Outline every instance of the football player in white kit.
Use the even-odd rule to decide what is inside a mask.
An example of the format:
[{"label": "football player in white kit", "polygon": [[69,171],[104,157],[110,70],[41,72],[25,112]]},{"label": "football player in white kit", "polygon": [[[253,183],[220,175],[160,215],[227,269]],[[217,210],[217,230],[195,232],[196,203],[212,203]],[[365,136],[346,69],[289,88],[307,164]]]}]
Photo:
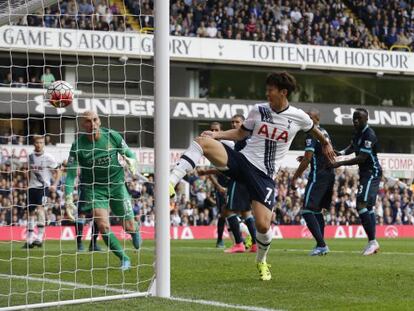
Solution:
[{"label": "football player in white kit", "polygon": [[[49,195],[49,191],[55,191],[60,178],[61,172],[55,159],[49,154],[44,152],[45,140],[43,136],[34,136],[34,149],[33,153],[29,154],[29,178],[28,201],[28,213],[27,236],[27,240],[23,248],[32,248],[35,246],[41,247],[43,242],[44,233],[46,220],[45,215],[46,215],[44,206]],[[51,184],[52,178],[52,174],[54,170],[57,170],[57,177],[54,184]],[[34,235],[34,230],[36,222],[36,215],[37,217],[37,223],[38,233],[36,239]]]},{"label": "football player in white kit", "polygon": [[[266,281],[271,279],[270,265],[265,261],[272,239],[271,220],[275,197],[275,185],[274,178],[297,132],[301,130],[310,133],[321,142],[324,153],[332,163],[335,159],[335,153],[330,143],[314,124],[310,117],[302,110],[289,105],[288,98],[296,88],[296,79],[286,72],[269,74],[266,80],[266,95],[268,102],[255,105],[249,113],[241,128],[218,132],[206,131],[194,140],[182,156],[170,175],[170,196],[175,195],[174,186],[190,171],[194,169],[196,163],[204,156],[226,175],[245,184],[252,201],[252,208],[255,218],[258,248],[256,255],[257,268],[259,272],[260,279]],[[238,141],[243,139],[249,135],[252,135],[244,148],[239,153],[216,140],[229,140]]]}]

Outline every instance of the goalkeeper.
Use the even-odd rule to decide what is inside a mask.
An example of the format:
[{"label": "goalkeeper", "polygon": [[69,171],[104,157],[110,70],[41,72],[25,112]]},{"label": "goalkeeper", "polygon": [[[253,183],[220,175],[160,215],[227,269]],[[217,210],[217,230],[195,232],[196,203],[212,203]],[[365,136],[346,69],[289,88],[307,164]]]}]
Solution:
[{"label": "goalkeeper", "polygon": [[91,210],[95,221],[106,245],[121,261],[122,270],[130,269],[131,263],[120,243],[110,228],[109,215],[109,207],[114,215],[121,218],[124,230],[131,235],[133,244],[136,249],[140,249],[141,239],[138,223],[134,221],[134,216],[130,196],[125,185],[125,179],[124,170],[118,159],[118,155],[122,156],[126,162],[129,169],[134,175],[136,168],[136,156],[129,148],[119,133],[106,128],[102,128],[100,119],[96,112],[86,111],[82,117],[81,123],[84,133],[80,134],[72,145],[68,161],[65,191],[65,205],[68,216],[74,221],[73,212],[74,208],[73,197],[74,185],[78,167],[80,167],[79,186],[84,211]]}]

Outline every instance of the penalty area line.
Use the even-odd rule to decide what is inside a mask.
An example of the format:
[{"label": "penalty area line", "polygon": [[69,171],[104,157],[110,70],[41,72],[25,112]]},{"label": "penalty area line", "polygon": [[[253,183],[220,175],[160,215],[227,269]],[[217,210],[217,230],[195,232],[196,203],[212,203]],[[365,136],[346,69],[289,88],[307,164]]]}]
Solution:
[{"label": "penalty area line", "polygon": [[80,283],[64,281],[59,280],[55,279],[44,278],[32,277],[28,276],[16,275],[0,274],[0,278],[21,280],[37,282],[42,282],[51,284],[62,285],[68,286],[75,287],[75,289],[93,289],[113,292],[121,294],[129,294],[136,293],[136,291],[130,291],[130,290],[114,288],[100,285],[91,285]]},{"label": "penalty area line", "polygon": [[228,308],[241,310],[258,311],[284,311],[281,309],[272,309],[260,307],[252,306],[247,306],[235,304],[230,304],[217,301],[203,300],[199,299],[195,299],[176,297],[169,297],[171,298],[167,298],[167,299],[175,301],[191,303],[219,307],[228,309]]}]

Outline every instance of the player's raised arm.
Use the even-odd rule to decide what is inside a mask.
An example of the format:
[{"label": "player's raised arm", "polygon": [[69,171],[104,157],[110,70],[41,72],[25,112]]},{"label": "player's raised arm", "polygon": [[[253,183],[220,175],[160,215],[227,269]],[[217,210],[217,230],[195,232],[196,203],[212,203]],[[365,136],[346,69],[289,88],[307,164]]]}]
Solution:
[{"label": "player's raised arm", "polygon": [[369,153],[361,152],[355,157],[351,159],[342,161],[339,161],[332,164],[332,167],[335,168],[342,166],[350,166],[364,163],[368,158],[369,157]]},{"label": "player's raised arm", "polygon": [[354,149],[352,145],[352,141],[350,145],[349,145],[344,149],[340,151],[335,151],[336,154],[340,156],[347,155],[348,155],[354,152]]},{"label": "player's raised arm", "polygon": [[217,140],[226,140],[239,141],[244,139],[250,135],[250,131],[242,127],[238,129],[232,129],[224,131],[217,132],[211,131],[205,131],[199,136],[206,137],[210,137]]},{"label": "player's raised arm", "polygon": [[291,188],[295,190],[296,188],[296,182],[299,177],[302,176],[303,173],[307,168],[308,167],[310,162],[311,162],[314,151],[305,149],[305,151],[304,155],[301,159],[299,166],[295,172],[293,178],[292,176],[291,184]]}]

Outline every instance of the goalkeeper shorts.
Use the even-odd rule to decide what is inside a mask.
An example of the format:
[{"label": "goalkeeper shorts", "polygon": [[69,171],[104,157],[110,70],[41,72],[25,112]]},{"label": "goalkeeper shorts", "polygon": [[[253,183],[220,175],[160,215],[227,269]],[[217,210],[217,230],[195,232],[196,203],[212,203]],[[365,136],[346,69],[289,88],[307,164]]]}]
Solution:
[{"label": "goalkeeper shorts", "polygon": [[134,219],[134,215],[132,207],[131,198],[124,183],[114,184],[109,186],[101,185],[81,185],[80,190],[79,211],[86,213],[92,209],[101,208],[108,209],[110,208],[113,214],[126,220]]}]

